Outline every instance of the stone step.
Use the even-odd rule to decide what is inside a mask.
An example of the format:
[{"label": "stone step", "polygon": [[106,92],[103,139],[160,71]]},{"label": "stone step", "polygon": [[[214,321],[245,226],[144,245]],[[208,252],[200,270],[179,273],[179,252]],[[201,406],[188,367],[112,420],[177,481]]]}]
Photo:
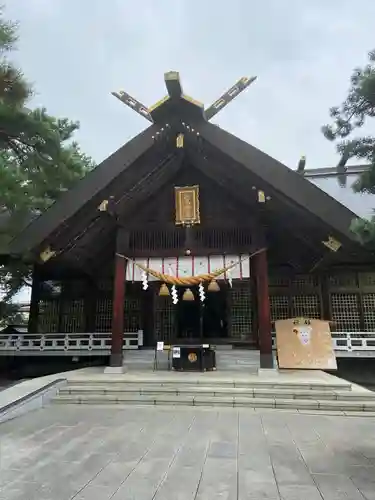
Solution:
[{"label": "stone step", "polygon": [[60,394],[53,399],[53,403],[68,404],[83,404],[106,405],[112,404],[133,405],[159,405],[182,406],[199,406],[210,407],[214,406],[223,407],[272,408],[280,409],[303,410],[326,411],[336,411],[375,412],[375,401],[347,401],[329,400],[265,398],[254,398],[235,396],[217,396],[213,397],[204,395],[195,396],[185,395],[160,395],[156,396],[148,395],[137,395],[129,393],[120,393],[116,395],[114,394],[91,395],[93,394]]},{"label": "stone step", "polygon": [[124,380],[123,376],[119,378],[112,376],[110,378],[106,377],[92,379],[86,378],[74,379],[68,378],[69,386],[85,386],[138,387],[142,386],[163,387],[170,387],[176,390],[186,386],[191,387],[197,387],[206,386],[224,388],[235,388],[262,389],[284,389],[293,391],[298,390],[307,390],[326,391],[330,392],[335,391],[351,391],[352,387],[352,383],[344,381],[335,383],[314,382],[302,381],[297,383],[278,380],[279,381],[263,381],[258,378],[253,380],[233,380],[207,379],[203,377],[199,379],[195,379],[189,376],[171,380],[158,378],[141,378]]},{"label": "stone step", "polygon": [[60,388],[60,395],[92,395],[99,396],[103,395],[116,396],[120,394],[154,396],[206,396],[213,397],[230,396],[254,398],[278,399],[339,400],[353,400],[362,401],[373,400],[375,403],[375,393],[368,391],[358,391],[352,392],[348,391],[294,390],[279,388],[272,389],[268,388],[251,388],[199,386],[184,386],[180,387],[141,385],[126,385],[126,384],[114,386],[110,384],[105,385],[70,385]]}]

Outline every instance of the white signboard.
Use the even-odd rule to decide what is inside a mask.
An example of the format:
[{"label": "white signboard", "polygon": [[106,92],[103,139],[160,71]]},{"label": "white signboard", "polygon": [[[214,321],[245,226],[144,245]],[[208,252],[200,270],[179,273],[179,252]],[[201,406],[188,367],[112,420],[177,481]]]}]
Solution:
[{"label": "white signboard", "polygon": [[172,356],[174,358],[180,358],[181,356],[180,347],[173,347]]},{"label": "white signboard", "polygon": [[164,349],[164,342],[162,341],[158,341],[157,344],[157,351],[163,351]]}]

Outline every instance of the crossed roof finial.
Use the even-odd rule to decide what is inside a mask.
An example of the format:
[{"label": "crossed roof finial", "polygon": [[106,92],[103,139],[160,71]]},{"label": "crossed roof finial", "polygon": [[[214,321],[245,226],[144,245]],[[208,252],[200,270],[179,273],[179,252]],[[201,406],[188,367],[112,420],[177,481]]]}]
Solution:
[{"label": "crossed roof finial", "polygon": [[203,104],[187,95],[183,93],[179,73],[175,71],[165,73],[164,78],[168,94],[162,99],[149,108],[125,91],[111,92],[115,97],[152,123],[159,122],[158,117],[165,114],[160,112],[160,108],[166,105],[171,106],[171,103],[179,106],[181,111],[183,109],[182,105],[188,103],[197,107],[200,111],[200,113],[205,120],[210,120],[226,106],[252,83],[256,80],[256,76],[250,78],[244,77],[240,79],[227,91],[216,100],[212,105],[205,109]]}]

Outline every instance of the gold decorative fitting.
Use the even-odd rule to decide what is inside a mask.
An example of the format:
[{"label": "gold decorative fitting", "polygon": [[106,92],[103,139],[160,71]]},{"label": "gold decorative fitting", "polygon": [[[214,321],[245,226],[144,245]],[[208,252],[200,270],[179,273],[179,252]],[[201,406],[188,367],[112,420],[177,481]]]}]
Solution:
[{"label": "gold decorative fitting", "polygon": [[106,199],[102,201],[98,207],[98,210],[102,212],[104,212],[108,210],[108,206],[109,200]]},{"label": "gold decorative fitting", "polygon": [[192,352],[193,353],[189,353],[188,358],[189,362],[193,363],[196,362],[198,358],[196,353]]},{"label": "gold decorative fitting", "polygon": [[196,186],[175,187],[175,198],[176,220],[176,225],[191,225],[200,223],[199,191],[199,185],[194,185]]},{"label": "gold decorative fitting", "polygon": [[165,283],[163,283],[160,288],[159,292],[159,296],[163,296],[165,297],[170,295],[169,289]]},{"label": "gold decorative fitting", "polygon": [[331,236],[329,236],[327,241],[322,241],[323,245],[324,245],[330,250],[334,252],[336,252],[341,248],[342,244],[337,240]]},{"label": "gold decorative fitting", "polygon": [[264,191],[260,190],[258,190],[258,202],[261,203],[265,203],[266,201],[266,199]]},{"label": "gold decorative fitting", "polygon": [[56,252],[50,249],[52,248],[48,247],[44,250],[44,251],[40,253],[40,259],[44,262],[46,262],[56,255]]},{"label": "gold decorative fitting", "polygon": [[184,293],[182,299],[184,301],[195,301],[193,293],[189,287]]},{"label": "gold decorative fitting", "polygon": [[176,147],[179,148],[183,148],[184,146],[184,135],[181,133],[177,135],[176,140]]},{"label": "gold decorative fitting", "polygon": [[220,287],[216,280],[214,278],[209,284],[207,290],[210,292],[218,292],[220,291]]}]

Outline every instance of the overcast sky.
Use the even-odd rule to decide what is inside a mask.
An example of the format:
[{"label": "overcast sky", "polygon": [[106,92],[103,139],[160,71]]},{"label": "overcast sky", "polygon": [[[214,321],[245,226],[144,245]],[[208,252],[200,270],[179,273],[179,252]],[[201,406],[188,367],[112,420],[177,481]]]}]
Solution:
[{"label": "overcast sky", "polygon": [[344,99],[353,67],[364,64],[369,50],[375,47],[374,26],[375,0],[349,0],[232,0],[228,2],[214,0],[6,0],[6,16],[20,22],[20,36],[19,51],[13,56],[38,91],[32,104],[45,106],[50,113],[81,121],[81,129],[77,137],[83,149],[99,162],[144,128],[148,123],[110,95],[110,91],[124,89],[149,106],[165,94],[163,73],[170,70],[179,70],[185,92],[208,105],[240,77],[258,75],[258,81],[216,117],[216,123],[292,167],[296,165],[301,154],[307,155],[308,167],[335,165],[337,161],[334,146],[322,137],[320,127],[328,121],[328,109]]}]

